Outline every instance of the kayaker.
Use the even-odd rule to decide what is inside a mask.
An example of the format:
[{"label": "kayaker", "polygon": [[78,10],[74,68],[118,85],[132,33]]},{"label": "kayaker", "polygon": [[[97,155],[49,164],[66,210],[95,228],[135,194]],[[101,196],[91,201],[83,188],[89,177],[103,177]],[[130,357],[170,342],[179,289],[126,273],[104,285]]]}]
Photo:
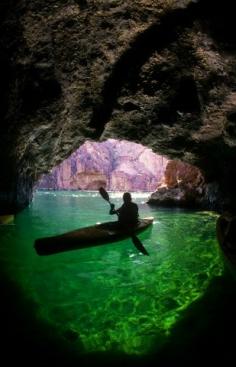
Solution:
[{"label": "kayaker", "polygon": [[132,202],[132,198],[130,193],[126,191],[123,195],[123,199],[124,203],[123,204],[119,209],[115,210],[115,205],[111,203],[110,206],[110,212],[109,212],[111,215],[116,214],[118,215],[118,225],[123,228],[130,228],[135,227],[138,223],[139,217],[138,206],[136,203]]}]

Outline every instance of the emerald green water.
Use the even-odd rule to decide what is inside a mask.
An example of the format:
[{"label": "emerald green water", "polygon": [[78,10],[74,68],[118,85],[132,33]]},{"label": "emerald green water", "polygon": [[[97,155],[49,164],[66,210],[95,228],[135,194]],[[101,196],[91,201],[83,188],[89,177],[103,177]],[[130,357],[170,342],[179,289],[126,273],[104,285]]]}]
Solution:
[{"label": "emerald green water", "polygon": [[[181,210],[154,209],[145,204],[148,194],[142,193],[133,193],[133,200],[139,205],[140,217],[151,216],[155,217],[152,229],[138,235],[151,256],[144,256],[137,251],[130,239],[116,243],[47,256],[37,256],[33,246],[35,238],[57,234],[96,223],[117,219],[108,214],[109,206],[96,192],[49,192],[43,191],[35,194],[32,204],[15,218],[15,225],[0,227],[1,244],[0,261],[9,277],[15,281],[27,296],[34,301],[37,317],[48,322],[55,327],[59,335],[66,336],[81,350],[88,352],[112,350],[141,355],[148,353],[157,337],[161,344],[169,334],[185,309],[194,301],[201,297],[214,277],[222,274],[223,266],[218,250],[215,234],[216,214],[209,212],[193,212]],[[121,204],[121,193],[110,193],[112,200],[117,206]]]}]

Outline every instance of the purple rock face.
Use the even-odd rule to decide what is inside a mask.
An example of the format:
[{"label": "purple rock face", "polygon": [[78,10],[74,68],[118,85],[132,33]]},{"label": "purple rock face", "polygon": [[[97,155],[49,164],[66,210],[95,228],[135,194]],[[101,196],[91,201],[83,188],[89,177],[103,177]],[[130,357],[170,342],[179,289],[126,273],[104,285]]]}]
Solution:
[{"label": "purple rock face", "polygon": [[145,147],[140,144],[132,143],[124,140],[120,141],[112,139],[100,143],[87,141],[67,159],[56,167],[52,169],[51,173],[42,176],[36,187],[37,189],[70,190],[76,189],[87,190],[96,190],[102,186],[112,191],[155,191],[162,179],[165,171],[168,160],[162,156],[153,153],[151,149]]}]

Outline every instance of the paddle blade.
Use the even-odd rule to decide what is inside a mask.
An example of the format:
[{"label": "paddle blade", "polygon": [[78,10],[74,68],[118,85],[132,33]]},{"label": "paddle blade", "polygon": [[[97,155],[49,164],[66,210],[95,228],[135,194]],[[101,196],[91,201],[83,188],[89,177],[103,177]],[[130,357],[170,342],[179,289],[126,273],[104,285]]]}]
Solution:
[{"label": "paddle blade", "polygon": [[100,187],[99,190],[100,195],[104,198],[102,199],[104,199],[109,202],[110,201],[108,192],[102,187]]},{"label": "paddle blade", "polygon": [[142,243],[137,236],[133,235],[132,234],[132,238],[131,236],[133,243],[137,249],[145,255],[149,255],[149,254],[145,248]]}]

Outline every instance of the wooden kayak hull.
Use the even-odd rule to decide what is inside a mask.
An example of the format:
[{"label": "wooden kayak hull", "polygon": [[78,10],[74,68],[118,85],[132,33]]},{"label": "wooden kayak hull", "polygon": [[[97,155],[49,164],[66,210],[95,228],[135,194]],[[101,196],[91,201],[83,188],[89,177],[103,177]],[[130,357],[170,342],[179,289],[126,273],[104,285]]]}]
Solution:
[{"label": "wooden kayak hull", "polygon": [[[114,242],[127,238],[131,235],[130,231],[117,229],[115,222],[105,222],[107,223],[98,224],[91,226],[72,231],[59,235],[50,237],[40,238],[36,240],[34,246],[36,251],[38,255],[48,255],[66,251],[85,248]],[[143,231],[152,225],[153,221],[152,217],[140,219],[139,224],[131,231],[136,234]]]}]

